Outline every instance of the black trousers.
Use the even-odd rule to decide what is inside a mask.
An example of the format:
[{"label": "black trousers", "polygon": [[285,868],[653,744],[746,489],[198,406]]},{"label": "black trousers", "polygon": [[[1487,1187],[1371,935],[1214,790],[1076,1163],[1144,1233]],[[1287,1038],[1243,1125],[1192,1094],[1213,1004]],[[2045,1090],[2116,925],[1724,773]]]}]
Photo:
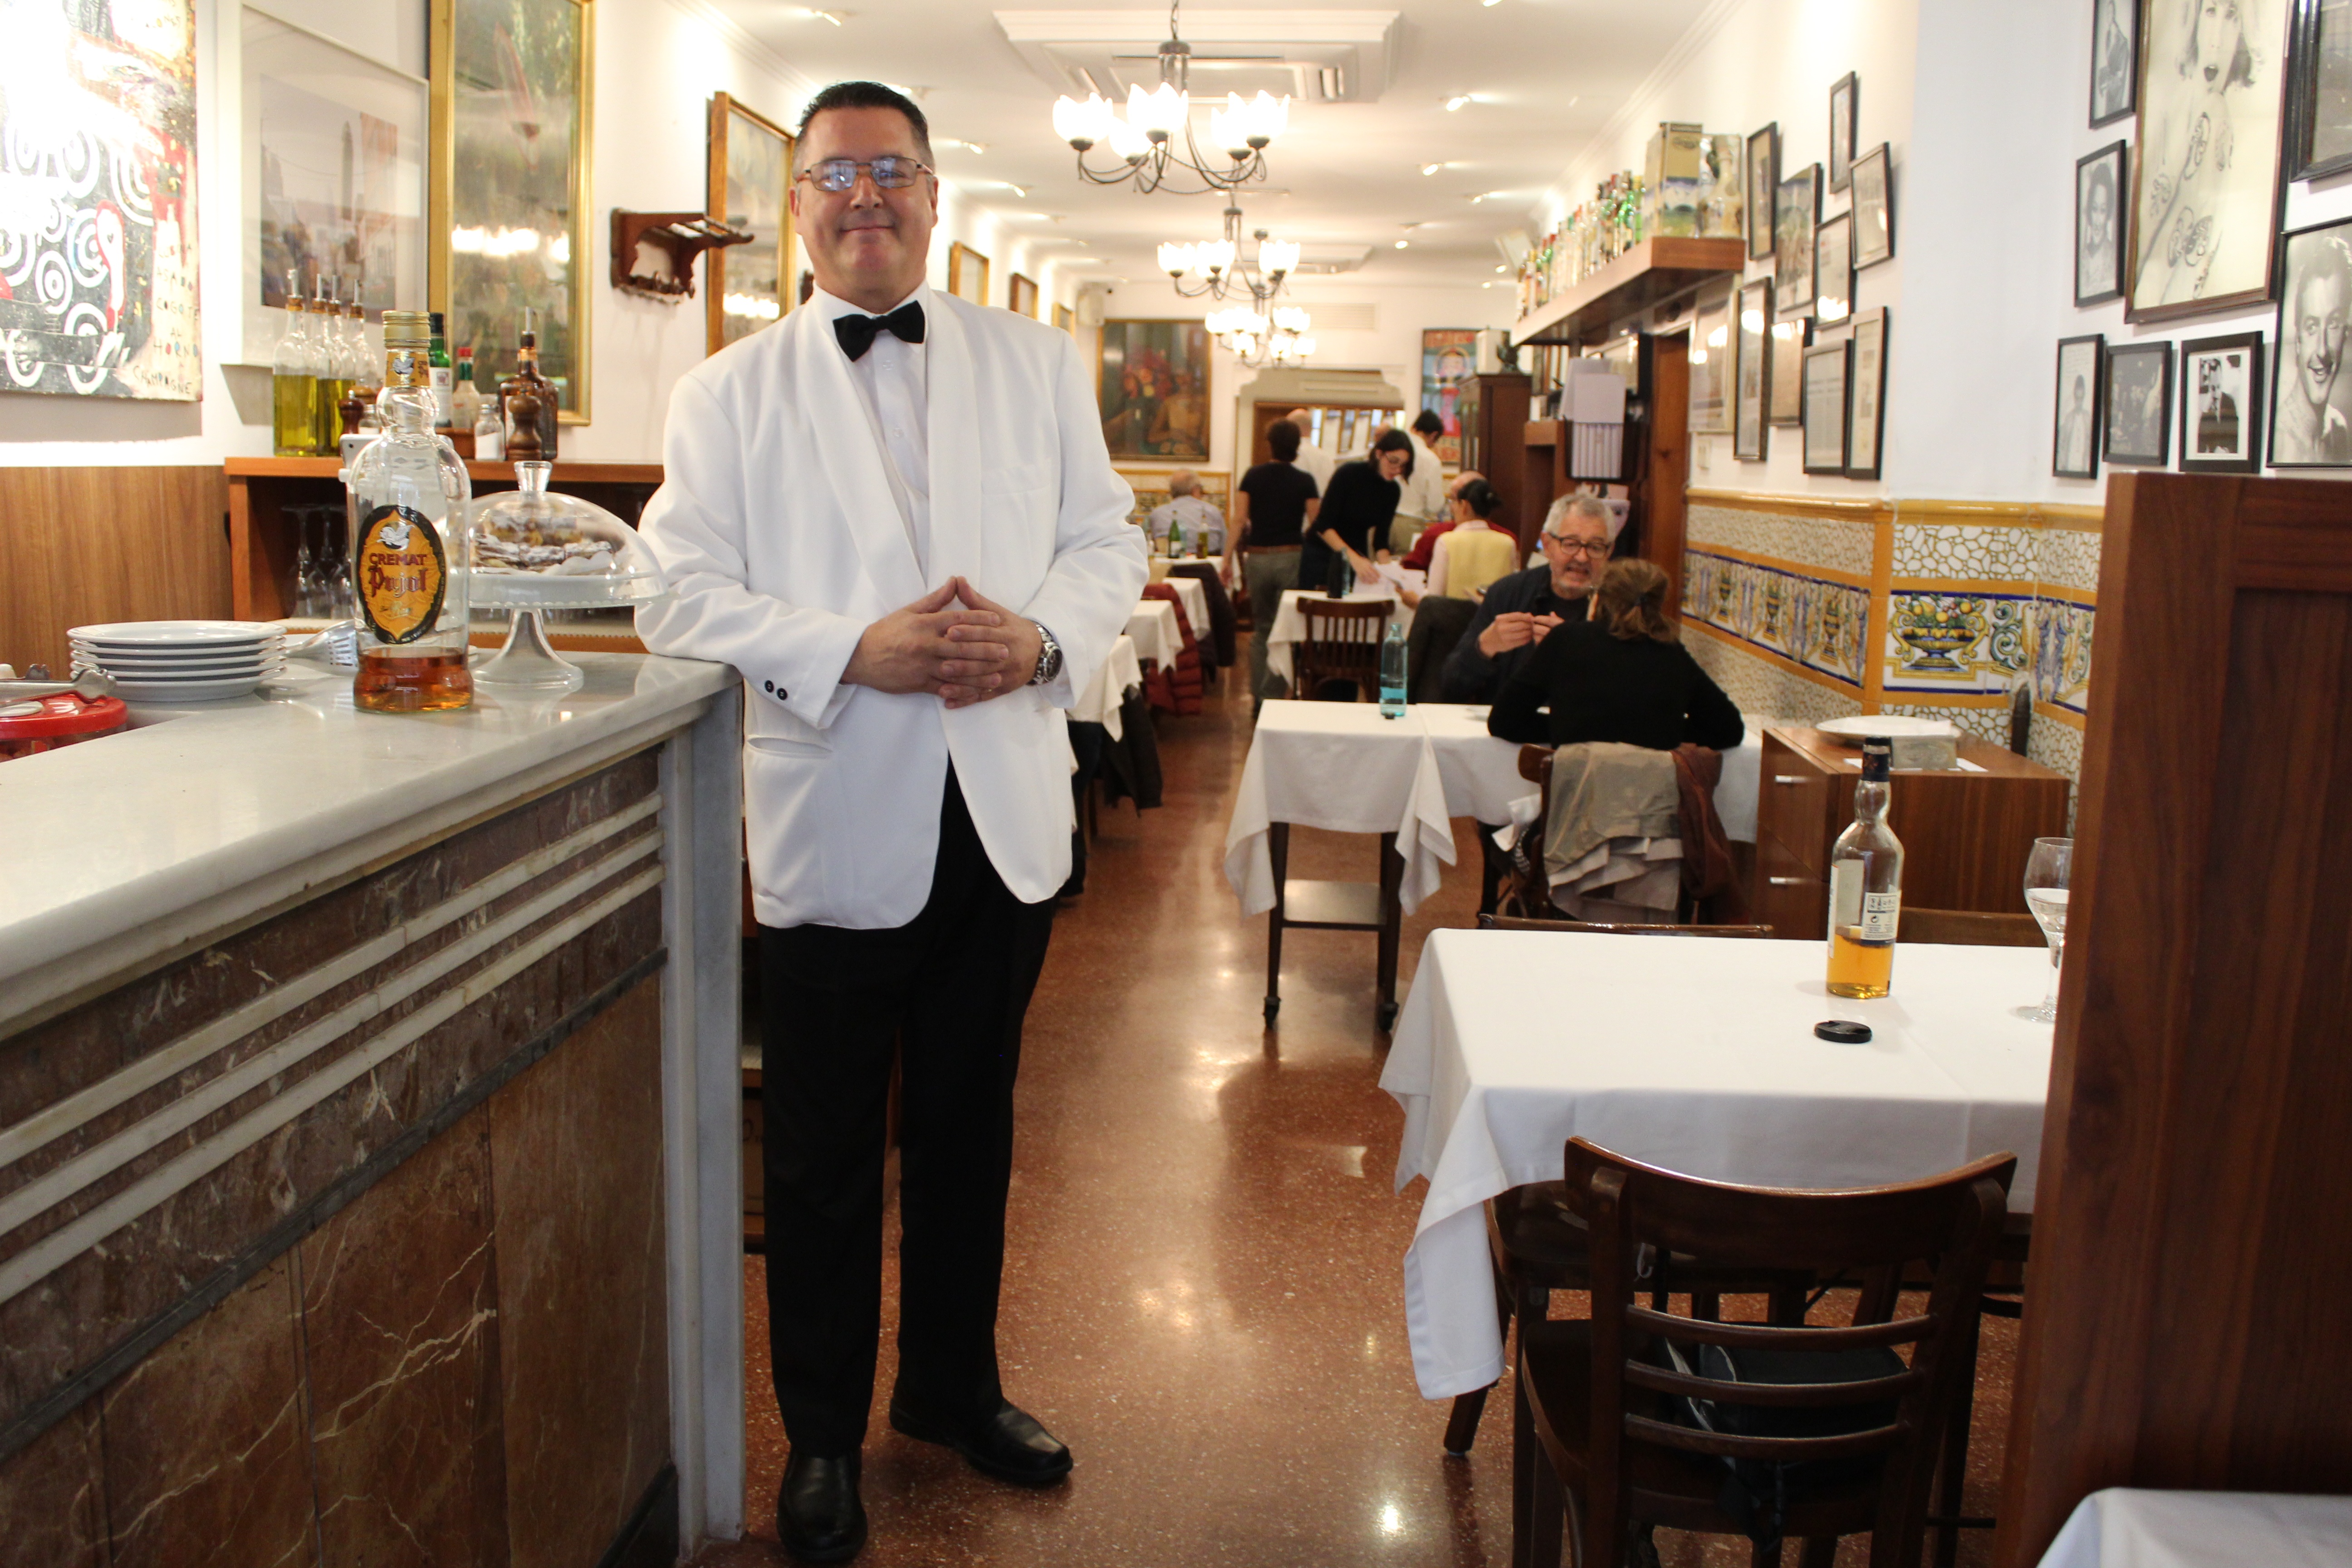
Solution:
[{"label": "black trousers", "polygon": [[1013,1141],[1013,1099],[1022,1026],[1048,947],[1054,904],[1018,901],[989,863],[951,769],[945,779],[933,890],[919,915],[901,928],[862,931],[820,925],[761,929],[767,1287],[774,1384],[792,1447],[819,1456],[845,1456],[861,1445],[872,1400],[879,1336],[885,1121],[894,1048],[901,1060],[901,1288],[898,1394],[931,1415],[957,1419],[992,1414],[1002,1397],[994,1343]]}]

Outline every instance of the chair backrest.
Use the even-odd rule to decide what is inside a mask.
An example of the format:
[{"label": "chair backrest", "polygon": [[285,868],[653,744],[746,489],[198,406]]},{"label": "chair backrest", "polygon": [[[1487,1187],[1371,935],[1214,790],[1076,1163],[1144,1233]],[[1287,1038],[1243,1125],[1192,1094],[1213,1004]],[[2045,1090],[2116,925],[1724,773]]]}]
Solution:
[{"label": "chair backrest", "polygon": [[1392,607],[1387,600],[1333,600],[1318,595],[1303,595],[1297,601],[1304,622],[1304,635],[1294,654],[1294,668],[1297,675],[1297,695],[1313,698],[1321,680],[1348,679],[1376,695],[1381,645],[1385,638]]},{"label": "chair backrest", "polygon": [[2032,914],[1904,907],[1899,912],[1897,940],[1901,942],[1960,945],[1984,945],[2043,947],[2047,941]]},{"label": "chair backrest", "polygon": [[[1620,1562],[1628,1499],[1626,1445],[1641,1444],[1764,1464],[1877,1456],[1882,1465],[1872,1563],[1917,1563],[1937,1443],[1963,1365],[1965,1337],[2004,1222],[2015,1156],[1997,1153],[1937,1177],[1889,1186],[1833,1191],[1762,1189],[1702,1181],[1635,1162],[1576,1137],[1563,1150],[1568,1204],[1589,1226],[1591,1264],[1592,1368],[1583,1562]],[[1737,1269],[1800,1269],[1822,1281],[1859,1274],[1864,1285],[1854,1322],[1826,1327],[1714,1321],[1657,1312],[1636,1298],[1644,1247]],[[1643,1358],[1653,1339],[1728,1351],[1822,1352],[1910,1346],[1906,1370],[1858,1382],[1742,1384],[1670,1370]],[[1893,1419],[1829,1436],[1765,1436],[1703,1430],[1642,1414],[1647,1395],[1690,1398],[1725,1405],[1865,1411],[1893,1404]],[[1892,1282],[1924,1260],[1934,1279],[1924,1310],[1901,1317]]]},{"label": "chair backrest", "polygon": [[1775,929],[1768,924],[1697,924],[1599,922],[1537,919],[1483,913],[1478,916],[1478,929],[1509,931],[1538,931],[1601,933],[1771,939]]}]

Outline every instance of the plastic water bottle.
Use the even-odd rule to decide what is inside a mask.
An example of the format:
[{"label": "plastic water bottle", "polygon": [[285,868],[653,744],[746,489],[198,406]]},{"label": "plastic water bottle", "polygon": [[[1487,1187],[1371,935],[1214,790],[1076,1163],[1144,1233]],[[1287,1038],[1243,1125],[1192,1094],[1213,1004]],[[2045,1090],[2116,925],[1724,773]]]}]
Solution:
[{"label": "plastic water bottle", "polygon": [[1384,719],[1402,719],[1406,710],[1407,647],[1402,622],[1391,619],[1381,647],[1380,659],[1381,712]]}]

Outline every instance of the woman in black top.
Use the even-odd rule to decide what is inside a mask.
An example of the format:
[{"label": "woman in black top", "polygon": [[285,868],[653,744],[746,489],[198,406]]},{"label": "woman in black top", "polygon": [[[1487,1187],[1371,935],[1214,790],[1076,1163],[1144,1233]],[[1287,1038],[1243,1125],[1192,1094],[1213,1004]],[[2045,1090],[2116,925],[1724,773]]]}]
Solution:
[{"label": "woman in black top", "polygon": [[1368,459],[1341,465],[1331,478],[1316,526],[1302,550],[1298,583],[1305,588],[1322,587],[1335,594],[1345,593],[1350,576],[1368,584],[1379,580],[1370,558],[1375,540],[1384,539],[1401,498],[1401,479],[1411,475],[1413,460],[1412,442],[1403,431],[1391,427],[1374,441]]},{"label": "woman in black top", "polygon": [[[1556,746],[1612,741],[1670,752],[1686,742],[1723,752],[1738,746],[1744,737],[1744,721],[1735,706],[1683,646],[1664,605],[1670,581],[1664,570],[1647,560],[1625,559],[1611,563],[1591,596],[1589,619],[1563,624],[1549,632],[1519,672],[1505,687],[1489,714],[1489,732],[1504,740]],[[1549,719],[1537,710],[1549,702]]]},{"label": "woman in black top", "polygon": [[1245,560],[1246,584],[1256,630],[1251,640],[1252,691],[1259,702],[1281,693],[1268,690],[1266,631],[1273,626],[1283,592],[1298,584],[1303,531],[1317,517],[1320,504],[1314,478],[1294,465],[1302,437],[1296,424],[1280,418],[1267,426],[1266,435],[1274,460],[1255,466],[1242,479],[1234,500],[1233,524],[1223,573],[1229,584],[1235,582],[1234,563],[1237,553]]}]

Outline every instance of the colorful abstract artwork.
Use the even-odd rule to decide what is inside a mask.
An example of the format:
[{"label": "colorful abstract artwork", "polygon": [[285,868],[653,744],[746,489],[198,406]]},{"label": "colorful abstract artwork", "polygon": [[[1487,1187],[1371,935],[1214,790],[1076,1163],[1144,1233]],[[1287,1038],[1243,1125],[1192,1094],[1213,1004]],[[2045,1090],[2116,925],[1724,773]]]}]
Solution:
[{"label": "colorful abstract artwork", "polygon": [[1204,323],[1198,320],[1114,320],[1106,321],[1100,332],[1097,392],[1104,435],[1111,458],[1182,460],[1206,458],[1209,447],[1209,340]]}]

